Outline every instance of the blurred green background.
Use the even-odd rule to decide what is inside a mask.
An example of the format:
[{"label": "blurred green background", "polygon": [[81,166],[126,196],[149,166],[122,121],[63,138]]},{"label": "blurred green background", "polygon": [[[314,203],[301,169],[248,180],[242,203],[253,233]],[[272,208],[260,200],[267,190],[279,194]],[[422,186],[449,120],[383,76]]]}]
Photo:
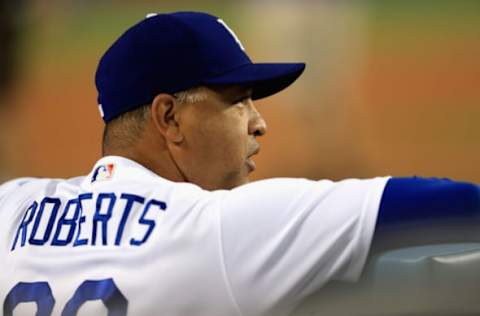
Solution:
[{"label": "blurred green background", "polygon": [[409,175],[438,176],[480,182],[480,123],[480,1],[247,1],[56,1],[3,1],[0,16],[0,39],[2,86],[0,97],[0,180],[21,176],[69,177],[87,173],[100,156],[100,144],[103,125],[97,110],[94,74],[98,60],[111,43],[127,28],[142,19],[147,13],[186,10],[206,11],[221,17],[236,32],[253,61],[306,61],[308,70],[293,86],[281,93],[256,103],[268,123],[268,133],[261,141],[262,149],[257,161],[256,179],[279,176],[337,179],[383,175]]}]

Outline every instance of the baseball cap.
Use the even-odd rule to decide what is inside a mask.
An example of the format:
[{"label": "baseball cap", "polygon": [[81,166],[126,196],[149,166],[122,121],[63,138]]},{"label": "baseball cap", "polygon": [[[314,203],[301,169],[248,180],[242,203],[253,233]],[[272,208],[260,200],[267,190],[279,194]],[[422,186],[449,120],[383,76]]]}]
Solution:
[{"label": "baseball cap", "polygon": [[198,12],[176,12],[164,14],[150,14],[143,20],[131,27],[116,40],[101,58],[96,73],[95,80],[98,93],[98,103],[103,120],[107,122],[124,113],[152,102],[156,95],[163,93],[172,94],[202,85],[243,85],[252,89],[252,99],[260,99],[279,92],[295,81],[305,69],[305,63],[254,63],[250,60],[237,36],[221,19],[210,14]]}]

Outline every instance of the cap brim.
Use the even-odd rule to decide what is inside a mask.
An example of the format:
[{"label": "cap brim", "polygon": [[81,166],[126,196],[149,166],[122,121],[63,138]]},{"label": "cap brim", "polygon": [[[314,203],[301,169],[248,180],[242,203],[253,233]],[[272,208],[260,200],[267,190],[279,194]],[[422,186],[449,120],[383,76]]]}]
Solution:
[{"label": "cap brim", "polygon": [[270,96],[284,89],[293,83],[303,72],[305,68],[305,63],[254,63],[241,66],[227,73],[205,80],[204,83],[208,85],[243,85],[253,88],[252,97],[255,100]]}]

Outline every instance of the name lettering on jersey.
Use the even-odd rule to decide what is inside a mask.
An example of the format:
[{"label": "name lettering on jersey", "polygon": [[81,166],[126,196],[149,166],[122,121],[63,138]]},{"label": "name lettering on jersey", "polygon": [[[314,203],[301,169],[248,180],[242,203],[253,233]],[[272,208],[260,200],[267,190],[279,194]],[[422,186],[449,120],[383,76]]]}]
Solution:
[{"label": "name lettering on jersey", "polygon": [[113,164],[107,164],[105,165],[99,165],[94,171],[92,176],[91,183],[93,183],[99,181],[103,181],[111,179],[113,175],[115,169],[115,165]]},{"label": "name lettering on jersey", "polygon": [[53,246],[121,246],[125,245],[140,246],[147,242],[157,226],[157,222],[168,206],[165,202],[154,199],[147,199],[138,195],[127,193],[118,194],[114,193],[85,193],[65,202],[55,197],[45,197],[40,201],[35,201],[27,208],[19,225],[11,247],[11,252],[18,247],[23,247],[27,244],[38,246],[48,245]]}]

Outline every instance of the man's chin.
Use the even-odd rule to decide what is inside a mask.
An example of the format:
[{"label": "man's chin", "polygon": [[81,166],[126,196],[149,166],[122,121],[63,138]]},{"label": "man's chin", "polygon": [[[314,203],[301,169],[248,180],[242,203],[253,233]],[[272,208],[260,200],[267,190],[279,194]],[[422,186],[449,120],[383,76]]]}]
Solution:
[{"label": "man's chin", "polygon": [[243,185],[249,183],[249,179],[245,176],[240,177],[236,176],[238,177],[229,177],[224,180],[225,181],[213,183],[211,182],[209,183],[205,182],[201,183],[197,182],[197,183],[192,181],[192,182],[200,187],[205,190],[211,191],[218,190],[230,190]]},{"label": "man's chin", "polygon": [[229,190],[234,189],[243,185],[247,184],[249,181],[248,179],[244,179],[246,180],[239,181],[232,183],[227,184],[223,186],[220,188],[218,189]]},{"label": "man's chin", "polygon": [[228,190],[233,189],[237,187],[241,186],[250,182],[247,176],[243,176],[243,177],[230,181],[224,185],[223,189],[227,189]]}]

